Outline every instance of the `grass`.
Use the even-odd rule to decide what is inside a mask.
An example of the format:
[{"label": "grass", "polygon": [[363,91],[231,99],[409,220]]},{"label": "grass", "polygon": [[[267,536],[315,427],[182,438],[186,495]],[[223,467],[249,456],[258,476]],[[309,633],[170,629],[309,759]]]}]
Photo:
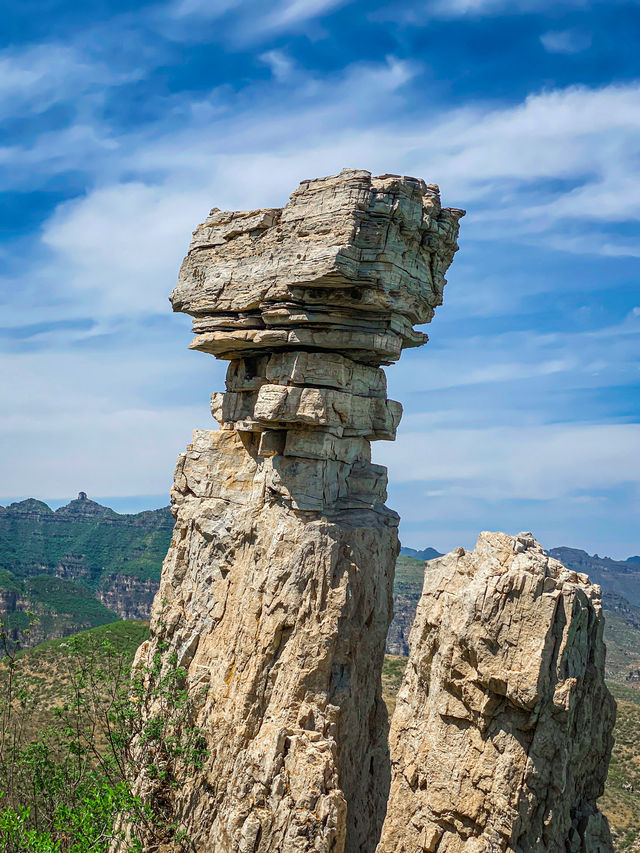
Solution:
[{"label": "grass", "polygon": [[[38,731],[51,724],[54,716],[54,708],[62,702],[69,685],[76,674],[80,657],[85,664],[93,660],[96,666],[103,666],[99,658],[107,642],[110,648],[109,655],[115,661],[120,658],[126,666],[132,662],[137,648],[149,635],[149,623],[145,621],[128,621],[120,620],[66,637],[47,641],[18,653],[17,660],[23,682],[28,688],[28,695],[25,700],[25,723],[31,736],[35,737]],[[0,681],[6,672],[6,664],[0,662]]]},{"label": "grass", "polygon": [[396,565],[394,585],[394,593],[420,597],[422,589],[425,570],[425,562],[421,560],[403,555],[399,555],[397,559]]},{"label": "grass", "polygon": [[90,646],[99,645],[103,640],[108,640],[114,649],[114,653],[132,660],[137,648],[149,635],[149,622],[141,620],[122,620],[100,626],[68,637],[46,641],[33,648],[20,653],[20,657],[26,657],[35,663],[41,663],[54,664],[64,659],[78,642],[85,643]]},{"label": "grass", "polygon": [[396,697],[402,682],[403,677],[408,658],[396,655],[385,655],[382,677],[382,695],[391,717],[396,706]]},{"label": "grass", "polygon": [[600,807],[609,820],[613,835],[616,853],[623,851],[640,851],[640,690],[609,681],[609,686],[616,700],[617,706],[617,718],[614,732],[615,742],[604,795],[599,802]]}]

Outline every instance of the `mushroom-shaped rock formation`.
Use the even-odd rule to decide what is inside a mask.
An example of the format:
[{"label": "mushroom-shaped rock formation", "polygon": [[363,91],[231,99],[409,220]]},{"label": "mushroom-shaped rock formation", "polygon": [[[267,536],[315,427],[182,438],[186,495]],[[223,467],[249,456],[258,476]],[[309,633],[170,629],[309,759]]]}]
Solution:
[{"label": "mushroom-shaped rock formation", "polygon": [[[177,758],[167,757],[153,741],[140,739],[135,747],[155,770],[141,773],[135,789],[146,803],[161,803],[166,824],[175,827],[163,838],[142,835],[149,849],[209,853],[373,853],[384,817],[390,777],[386,717],[379,681],[391,613],[398,516],[385,507],[386,469],[370,462],[370,440],[394,438],[402,407],[386,398],[386,378],[380,366],[397,360],[403,347],[421,345],[427,337],[412,326],[430,321],[443,296],[444,274],[454,255],[461,210],[441,208],[437,187],[413,178],[346,170],[336,176],[303,182],[283,209],[236,212],[214,211],[196,231],[171,299],[174,309],[194,316],[194,348],[229,360],[226,394],[213,394],[212,411],[222,429],[198,432],[177,465],[172,500],[176,525],[152,612],[150,640],[139,649],[135,664],[147,677],[174,662],[185,671],[184,684],[194,706],[190,720],[171,729],[178,742],[191,731],[201,731],[206,747],[202,760],[179,779]],[[162,700],[151,694],[143,712],[148,720],[162,713]]]}]

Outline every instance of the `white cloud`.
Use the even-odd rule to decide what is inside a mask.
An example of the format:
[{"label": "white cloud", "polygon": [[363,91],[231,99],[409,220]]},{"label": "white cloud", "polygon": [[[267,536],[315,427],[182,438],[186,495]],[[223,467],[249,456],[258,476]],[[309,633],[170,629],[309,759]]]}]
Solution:
[{"label": "white cloud", "polygon": [[204,20],[217,20],[233,10],[241,14],[240,25],[231,29],[234,39],[240,41],[263,40],[267,34],[297,29],[304,24],[322,17],[353,0],[273,0],[267,4],[259,0],[202,0],[175,0],[168,5],[169,14],[175,18],[200,18]]},{"label": "white cloud", "polygon": [[[548,389],[569,387],[575,389],[635,385],[640,378],[640,368],[637,363],[638,341],[640,337],[640,314],[632,313],[616,325],[581,331],[544,332],[520,331],[464,337],[450,336],[451,328],[439,327],[438,339],[443,337],[447,342],[430,351],[430,345],[418,356],[419,366],[409,353],[387,371],[390,395],[399,400],[410,400],[412,396],[465,387],[486,394],[485,418],[493,415],[503,419],[509,409],[509,419],[521,417],[530,421],[532,413],[530,400],[536,379]],[[557,417],[553,404],[536,398],[534,407],[539,421],[552,420]],[[508,386],[509,393],[492,414],[490,394],[499,394],[498,384]],[[413,414],[403,420],[404,427],[411,429],[420,427],[422,416]],[[458,418],[451,414],[446,425],[456,428],[470,416],[463,411]]]},{"label": "white cloud", "polygon": [[200,191],[183,191],[165,186],[150,186],[140,183],[122,183],[96,190],[87,196],[61,205],[44,227],[42,242],[54,252],[53,268],[56,277],[63,273],[65,290],[74,290],[81,306],[85,301],[81,296],[88,293],[95,297],[90,309],[99,315],[166,313],[169,309],[167,298],[175,283],[180,262],[187,250],[190,234],[197,220],[205,217],[208,212],[209,187]]},{"label": "white cloud", "polygon": [[[11,452],[2,453],[0,481],[4,495],[73,495],[81,489],[93,494],[131,495],[168,493],[176,456],[191,439],[193,428],[215,428],[209,412],[206,389],[223,385],[224,367],[220,362],[190,353],[182,346],[189,338],[186,328],[183,341],[179,332],[167,345],[166,334],[131,340],[120,335],[117,349],[88,349],[10,354],[2,356],[2,393],[12,403],[0,425],[0,445]],[[192,394],[182,390],[189,378],[204,392]]]},{"label": "white cloud", "polygon": [[289,78],[295,66],[293,62],[283,51],[274,49],[261,54],[259,58],[269,67],[274,78],[279,81],[283,81]]},{"label": "white cloud", "polygon": [[8,48],[0,52],[0,118],[43,112],[58,103],[71,100],[92,92],[97,95],[109,86],[117,85],[140,76],[140,71],[119,72],[72,45],[56,43],[43,43],[20,49]]},{"label": "white cloud", "polygon": [[549,31],[540,36],[540,41],[547,52],[552,53],[565,54],[569,55],[581,52],[587,49],[591,46],[592,39],[590,34],[578,30],[568,29],[569,30]]},{"label": "white cloud", "polygon": [[454,429],[432,427],[426,432],[404,432],[396,443],[375,445],[375,460],[388,466],[391,479],[397,482],[420,481],[438,483],[438,488],[449,494],[489,500],[563,500],[581,491],[605,489],[640,482],[640,424],[583,424],[565,423],[531,426]]},{"label": "white cloud", "polygon": [[345,5],[353,0],[284,0],[284,2],[271,4],[271,12],[266,18],[267,27],[280,29],[322,16],[339,7]]},{"label": "white cloud", "polygon": [[[262,105],[256,109],[252,87],[225,102],[222,92],[189,104],[169,102],[167,110],[179,110],[170,130],[161,125],[137,133],[117,134],[103,123],[73,125],[61,132],[42,135],[31,148],[0,149],[9,181],[33,181],[35,175],[50,175],[72,168],[85,170],[100,185],[83,197],[63,204],[43,226],[37,262],[6,286],[16,294],[40,281],[46,294],[75,295],[74,312],[99,316],[163,312],[191,231],[212,205],[231,208],[282,205],[285,193],[306,177],[337,172],[346,165],[416,175],[440,182],[445,203],[471,206],[462,230],[463,238],[533,242],[567,251],[615,256],[637,255],[639,249],[630,239],[600,232],[609,223],[640,220],[640,178],[635,150],[640,133],[640,83],[599,88],[575,87],[532,95],[520,104],[499,108],[470,107],[430,116],[423,124],[401,117],[405,86],[420,69],[391,56],[379,64],[353,64],[341,75],[321,80],[300,72],[284,101],[276,90],[262,94]],[[379,119],[383,103],[389,121]],[[541,364],[556,363],[556,357],[541,359]],[[540,290],[556,286],[546,280]]]}]

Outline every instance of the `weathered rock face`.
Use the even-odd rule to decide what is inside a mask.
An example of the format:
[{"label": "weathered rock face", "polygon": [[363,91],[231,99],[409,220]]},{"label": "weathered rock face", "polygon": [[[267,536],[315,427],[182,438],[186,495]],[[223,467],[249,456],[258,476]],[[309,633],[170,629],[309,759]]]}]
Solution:
[{"label": "weathered rock face", "polygon": [[153,580],[121,574],[116,574],[107,578],[101,587],[96,590],[96,598],[106,607],[118,614],[121,619],[130,620],[141,620],[148,619],[153,601],[159,585]]},{"label": "weathered rock face", "polygon": [[596,810],[596,799],[603,791],[611,749],[615,704],[604,683],[603,623],[599,588],[547,555],[529,533],[513,538],[501,533],[481,533],[473,553],[460,549],[432,562],[410,637],[410,657],[391,726],[392,778],[388,809],[377,853],[415,853],[421,851],[488,853],[545,851],[549,853],[612,853],[607,820]]},{"label": "weathered rock face", "polygon": [[345,354],[360,362],[376,364],[397,360],[402,347],[421,345],[427,336],[412,329],[413,324],[430,322],[435,307],[442,302],[444,275],[453,258],[461,210],[441,208],[438,187],[416,179],[390,175],[373,178],[364,170],[344,170],[337,176],[303,182],[284,209],[234,212],[213,211],[197,229],[171,299],[174,309],[192,314],[197,336],[190,346],[227,358],[280,349],[330,351]]},{"label": "weathered rock face", "polygon": [[403,347],[422,344],[427,336],[413,331],[413,324],[428,322],[442,297],[443,276],[456,248],[457,222],[463,211],[441,209],[437,188],[415,179],[348,170],[335,177],[302,183],[285,209],[234,213],[215,211],[196,231],[172,298],[174,309],[192,313],[197,336],[191,346],[229,360],[226,393],[212,395],[212,412],[222,429],[198,432],[177,465],[172,500],[176,525],[152,612],[151,639],[138,652],[137,665],[148,666],[164,648],[187,670],[186,684],[197,709],[191,724],[203,730],[209,754],[179,787],[142,773],[136,788],[144,800],[157,799],[188,840],[162,839],[166,850],[190,849],[199,853],[368,853],[376,848],[390,782],[385,712],[380,692],[380,675],[391,608],[398,516],[385,507],[387,470],[370,462],[370,440],[394,438],[402,407],[386,398],[386,379],[380,365],[397,359]]}]

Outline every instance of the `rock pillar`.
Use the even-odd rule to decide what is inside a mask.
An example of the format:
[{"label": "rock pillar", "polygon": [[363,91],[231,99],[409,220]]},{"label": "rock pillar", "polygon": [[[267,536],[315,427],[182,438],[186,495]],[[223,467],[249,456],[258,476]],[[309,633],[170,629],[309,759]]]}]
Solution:
[{"label": "rock pillar", "polygon": [[139,649],[137,664],[150,666],[159,649],[186,671],[186,685],[196,709],[192,723],[204,732],[207,755],[182,785],[168,785],[156,774],[142,773],[136,786],[141,798],[162,800],[172,831],[166,838],[149,839],[148,847],[209,853],[369,853],[376,848],[390,785],[385,712],[380,693],[380,676],[391,610],[398,516],[385,507],[386,470],[370,461],[370,441],[394,438],[402,407],[386,397],[386,378],[380,366],[397,360],[402,350],[427,341],[413,326],[429,322],[441,301],[445,272],[454,256],[460,211],[441,208],[437,187],[412,178],[345,169],[339,176],[303,182],[284,209],[212,213],[196,230],[171,301],[175,310],[192,314],[196,336],[191,347],[229,361],[225,393],[212,395],[212,412],[221,429],[198,432],[177,465],[172,500],[176,525],[152,612],[151,639]]},{"label": "rock pillar", "polygon": [[392,780],[388,808],[378,853],[603,853],[613,851],[606,819],[597,809],[596,800],[603,792],[611,750],[615,705],[604,681],[603,619],[599,588],[547,555],[530,534],[481,533],[474,552],[459,550],[432,561],[409,640],[410,656],[391,725]]}]

